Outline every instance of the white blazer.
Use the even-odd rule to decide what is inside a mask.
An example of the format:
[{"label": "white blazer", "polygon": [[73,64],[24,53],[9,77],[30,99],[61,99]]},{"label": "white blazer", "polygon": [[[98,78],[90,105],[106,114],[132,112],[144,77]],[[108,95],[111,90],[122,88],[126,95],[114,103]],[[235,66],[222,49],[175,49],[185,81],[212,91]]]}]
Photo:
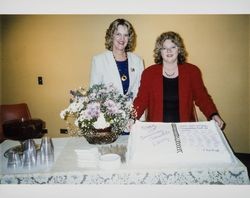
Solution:
[{"label": "white blazer", "polygon": [[[92,65],[90,79],[90,87],[94,84],[98,84],[102,83],[105,84],[113,83],[114,86],[118,89],[121,94],[123,94],[123,89],[121,80],[119,72],[112,52],[107,50],[107,51],[97,55],[92,58]],[[133,100],[137,95],[138,90],[140,83],[141,75],[144,68],[143,60],[138,56],[133,53],[129,52],[127,54],[128,59],[128,63],[129,79],[130,80],[129,84],[128,93],[132,92],[133,96]]]}]

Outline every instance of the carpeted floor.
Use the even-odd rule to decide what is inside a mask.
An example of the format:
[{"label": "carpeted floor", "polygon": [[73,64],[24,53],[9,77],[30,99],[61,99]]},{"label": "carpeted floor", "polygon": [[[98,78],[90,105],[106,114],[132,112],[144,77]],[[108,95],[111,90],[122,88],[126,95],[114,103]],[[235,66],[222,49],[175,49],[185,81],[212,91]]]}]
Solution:
[{"label": "carpeted floor", "polygon": [[246,153],[235,153],[235,156],[247,167],[248,171],[248,174],[250,178],[250,154]]}]

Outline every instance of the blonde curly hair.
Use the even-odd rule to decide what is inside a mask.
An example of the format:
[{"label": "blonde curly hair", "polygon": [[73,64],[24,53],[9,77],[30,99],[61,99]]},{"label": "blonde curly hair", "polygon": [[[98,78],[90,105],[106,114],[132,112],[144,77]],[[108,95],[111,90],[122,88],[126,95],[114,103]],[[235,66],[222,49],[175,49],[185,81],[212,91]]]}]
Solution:
[{"label": "blonde curly hair", "polygon": [[171,31],[167,32],[165,32],[160,35],[156,40],[155,47],[153,53],[154,51],[154,60],[156,64],[162,64],[163,60],[161,54],[161,50],[163,46],[163,43],[168,39],[172,41],[179,49],[178,58],[178,64],[182,64],[182,63],[186,62],[187,56],[188,54],[185,48],[183,40],[179,34],[175,32]]},{"label": "blonde curly hair", "polygon": [[128,43],[125,49],[126,52],[129,52],[134,50],[136,43],[136,34],[134,29],[131,23],[128,21],[124,19],[120,19],[120,18],[112,22],[109,27],[106,31],[105,40],[105,45],[106,49],[111,50],[112,52],[113,48],[113,39],[114,33],[117,29],[119,25],[126,26],[128,30],[129,38]]}]

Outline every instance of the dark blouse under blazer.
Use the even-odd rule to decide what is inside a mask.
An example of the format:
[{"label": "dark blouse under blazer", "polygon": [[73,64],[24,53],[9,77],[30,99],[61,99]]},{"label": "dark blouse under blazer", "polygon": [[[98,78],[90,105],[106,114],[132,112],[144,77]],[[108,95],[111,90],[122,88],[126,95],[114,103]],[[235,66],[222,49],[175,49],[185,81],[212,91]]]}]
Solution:
[{"label": "dark blouse under blazer", "polygon": [[[188,63],[183,63],[185,64],[178,65],[179,75],[178,81],[179,91],[179,104],[180,122],[190,122],[195,121],[194,114],[194,103],[198,106],[201,111],[205,115],[208,120],[212,114],[217,113],[217,109],[203,82],[201,73],[200,69],[196,66]],[[143,71],[140,85],[139,89],[138,94],[134,102],[134,106],[137,112],[137,118],[141,118],[140,117],[147,108],[148,112],[147,120],[153,122],[163,122],[163,85],[162,64],[157,64],[151,66],[147,68]]]}]

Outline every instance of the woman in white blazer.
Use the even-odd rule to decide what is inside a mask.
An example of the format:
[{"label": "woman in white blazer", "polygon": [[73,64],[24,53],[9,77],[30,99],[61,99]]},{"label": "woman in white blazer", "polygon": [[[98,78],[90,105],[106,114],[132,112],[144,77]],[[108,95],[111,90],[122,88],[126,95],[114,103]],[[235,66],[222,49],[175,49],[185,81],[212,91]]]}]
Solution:
[{"label": "woman in white blazer", "polygon": [[136,34],[132,25],[127,20],[123,19],[117,19],[112,22],[106,32],[105,43],[106,51],[93,57],[92,62],[91,72],[90,79],[90,85],[103,83],[108,84],[112,83],[122,94],[131,94],[134,100],[135,96],[136,97],[140,83],[141,75],[144,68],[143,60],[138,56],[131,52],[134,50],[136,39]]}]

